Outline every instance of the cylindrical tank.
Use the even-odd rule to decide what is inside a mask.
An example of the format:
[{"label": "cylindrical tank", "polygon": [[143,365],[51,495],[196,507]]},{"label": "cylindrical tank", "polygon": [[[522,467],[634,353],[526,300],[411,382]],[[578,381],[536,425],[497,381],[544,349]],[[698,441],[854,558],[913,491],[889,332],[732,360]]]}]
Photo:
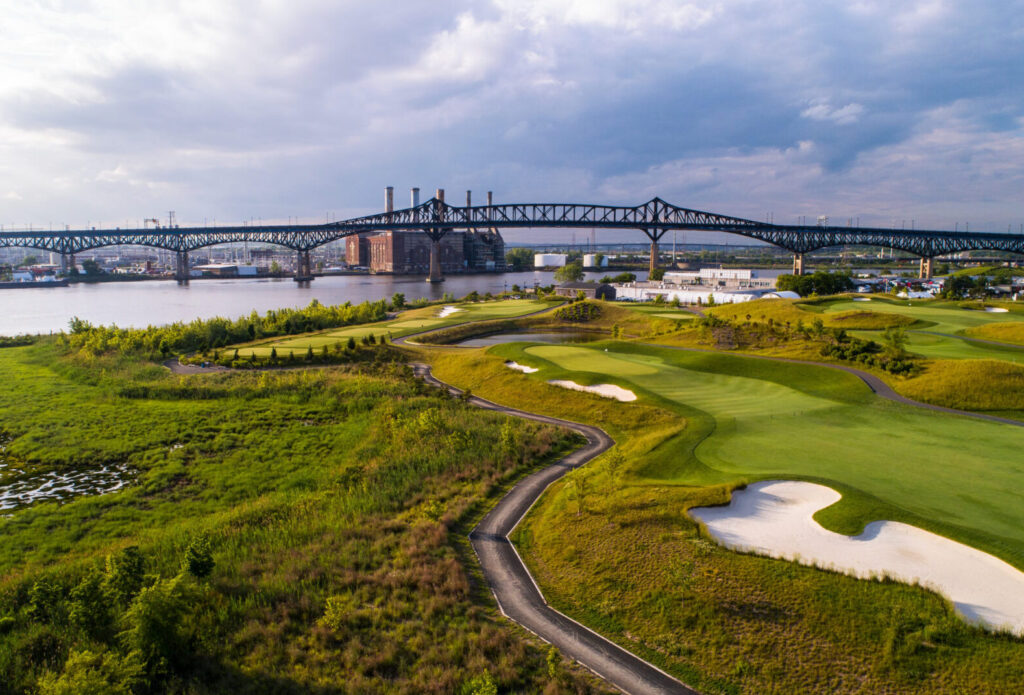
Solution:
[{"label": "cylindrical tank", "polygon": [[560,267],[565,266],[567,257],[566,254],[559,254],[544,253],[540,254],[535,254],[535,267],[541,268],[544,267]]}]

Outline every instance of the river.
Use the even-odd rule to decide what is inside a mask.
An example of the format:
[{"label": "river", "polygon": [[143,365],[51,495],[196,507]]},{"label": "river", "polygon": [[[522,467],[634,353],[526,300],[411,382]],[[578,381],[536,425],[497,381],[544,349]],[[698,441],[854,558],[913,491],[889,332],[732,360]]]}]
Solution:
[{"label": "river", "polygon": [[[123,327],[142,327],[217,316],[232,318],[248,314],[254,310],[263,313],[271,309],[307,306],[314,298],[324,304],[357,303],[391,297],[396,292],[403,292],[408,302],[418,298],[439,299],[447,292],[458,298],[473,291],[499,293],[517,284],[523,287],[553,284],[553,272],[534,271],[516,273],[449,276],[444,283],[432,285],[419,276],[355,275],[317,277],[307,286],[300,286],[291,279],[199,279],[181,287],[172,280],[78,284],[67,287],[0,289],[0,335],[48,333],[67,329],[69,321],[76,316],[98,325],[117,325]],[[599,279],[609,272],[587,273],[587,279]],[[638,272],[638,278],[644,279],[647,272]]]}]

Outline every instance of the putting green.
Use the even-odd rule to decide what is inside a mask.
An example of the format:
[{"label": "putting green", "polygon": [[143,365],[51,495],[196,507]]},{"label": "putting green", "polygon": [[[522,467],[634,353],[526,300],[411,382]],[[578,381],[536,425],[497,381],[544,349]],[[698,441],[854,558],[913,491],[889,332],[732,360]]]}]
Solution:
[{"label": "putting green", "polygon": [[996,313],[961,308],[951,303],[933,300],[913,303],[875,299],[870,303],[842,300],[825,305],[824,313],[835,313],[852,310],[868,310],[881,313],[895,313],[934,323],[927,330],[942,333],[952,334],[964,329],[990,323],[1020,320],[1020,314],[1016,312]]},{"label": "putting green", "polygon": [[[930,358],[941,359],[991,359],[1008,361],[1018,363],[1024,363],[1024,348],[991,344],[969,340],[956,336],[937,334],[929,331],[907,331],[908,340],[906,348],[909,352],[923,355]],[[881,334],[876,331],[852,331],[851,335],[866,340],[881,341]]]},{"label": "putting green", "polygon": [[[696,457],[725,481],[739,477],[800,478],[830,482],[867,493],[897,509],[983,535],[989,545],[1007,549],[1024,566],[1024,531],[1019,492],[1024,486],[1024,465],[1019,454],[1024,443],[1024,428],[931,411],[864,395],[868,388],[852,375],[834,370],[726,355],[716,355],[609,343],[608,350],[571,346],[532,346],[524,349],[534,366],[549,365],[535,376],[544,379],[570,377],[575,373],[601,374],[640,394],[650,394],[678,405],[682,415],[694,408],[713,419],[713,431],[696,447]],[[700,484],[710,482],[707,474],[680,467],[677,482]]]}]

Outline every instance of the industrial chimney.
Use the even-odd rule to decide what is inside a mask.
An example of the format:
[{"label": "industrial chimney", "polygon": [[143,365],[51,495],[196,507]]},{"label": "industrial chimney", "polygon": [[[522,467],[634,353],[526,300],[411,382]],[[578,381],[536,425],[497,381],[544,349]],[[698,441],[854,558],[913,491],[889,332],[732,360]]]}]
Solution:
[{"label": "industrial chimney", "polygon": [[385,188],[385,212],[392,212],[394,209],[394,189],[391,185]]},{"label": "industrial chimney", "polygon": [[488,190],[487,195],[487,206],[492,206],[493,204],[493,192]]},{"label": "industrial chimney", "polygon": [[471,196],[471,190],[467,190],[466,195],[466,207],[472,207]]},{"label": "industrial chimney", "polygon": [[436,188],[435,198],[441,202],[443,203],[444,201],[444,189],[438,188],[437,190]]},{"label": "industrial chimney", "polygon": [[411,190],[411,207],[417,207],[420,203],[420,189],[417,187],[413,187]]}]

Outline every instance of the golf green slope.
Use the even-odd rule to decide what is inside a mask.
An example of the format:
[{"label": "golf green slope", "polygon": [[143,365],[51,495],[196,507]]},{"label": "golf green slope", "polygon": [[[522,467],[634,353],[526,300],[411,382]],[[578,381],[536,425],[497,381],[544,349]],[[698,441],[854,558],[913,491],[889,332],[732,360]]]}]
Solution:
[{"label": "golf green slope", "polygon": [[1024,488],[1024,428],[931,411],[876,398],[856,376],[830,369],[725,355],[683,351],[606,342],[595,347],[555,345],[503,346],[504,352],[542,370],[528,379],[570,378],[583,383],[613,382],[687,417],[693,424],[681,438],[699,436],[691,462],[682,440],[675,451],[676,465],[667,462],[655,470],[659,476],[676,483],[691,484],[772,478],[793,478],[822,481],[844,491],[844,500],[820,516],[833,528],[851,533],[870,520],[888,518],[912,521],[996,552],[1024,568],[1024,539],[1019,490]]}]

